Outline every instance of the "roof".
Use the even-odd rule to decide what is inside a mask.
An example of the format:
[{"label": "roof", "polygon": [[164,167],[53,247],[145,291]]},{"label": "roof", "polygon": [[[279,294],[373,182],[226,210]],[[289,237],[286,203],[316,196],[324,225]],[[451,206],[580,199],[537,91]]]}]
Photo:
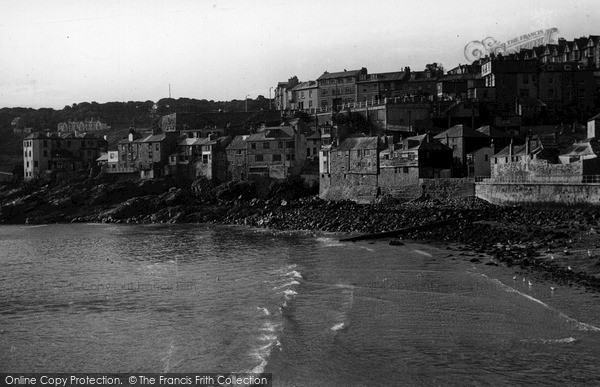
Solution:
[{"label": "roof", "polygon": [[458,137],[469,138],[484,138],[489,136],[460,124],[452,127],[435,136],[436,139],[443,139],[447,137],[451,137],[454,138]]},{"label": "roof", "polygon": [[379,141],[378,137],[352,137],[345,140],[338,146],[336,150],[341,151],[346,151],[356,149],[378,149],[379,145]]},{"label": "roof", "polygon": [[595,120],[600,120],[600,113],[599,113],[593,117],[587,120],[589,121],[587,122]]},{"label": "roof", "polygon": [[308,81],[300,83],[299,84],[292,88],[292,90],[300,90],[313,88],[317,88],[318,86],[316,81]]},{"label": "roof", "polygon": [[108,153],[103,153],[101,156],[96,159],[96,161],[108,161]]},{"label": "roof", "polygon": [[[357,83],[366,83],[392,81],[399,81],[404,79],[407,74],[402,71],[398,72],[393,72],[381,73],[369,74],[368,79],[362,80],[357,81]],[[370,77],[376,74],[376,78],[372,78]]]},{"label": "roof", "polygon": [[600,144],[596,141],[584,141],[580,142],[577,142],[571,145],[566,151],[561,153],[560,156],[585,156],[600,155]]},{"label": "roof", "polygon": [[420,135],[408,137],[402,141],[407,145],[407,150],[424,150],[428,149],[433,150],[437,150],[447,148],[446,146],[436,139],[431,137],[431,135],[427,134]]},{"label": "roof", "polygon": [[234,137],[234,138],[231,142],[227,147],[227,150],[229,150],[246,149],[246,141],[247,135],[239,135]]},{"label": "roof", "polygon": [[166,134],[164,133],[161,133],[157,134],[149,134],[144,137],[138,139],[133,142],[145,143],[154,142],[158,142],[162,141],[166,138]]},{"label": "roof", "polygon": [[476,129],[476,131],[493,138],[505,138],[510,137],[508,134],[496,128],[486,125]]},{"label": "roof", "polygon": [[331,73],[325,72],[318,78],[317,77],[317,81],[328,79],[331,79],[343,77],[348,77],[355,76],[363,72],[366,73],[366,68],[361,68],[363,69],[338,72]]},{"label": "roof", "polygon": [[205,144],[209,141],[207,137],[202,137],[204,138],[186,138],[179,141],[178,145],[181,146],[196,146]]},{"label": "roof", "polygon": [[247,137],[246,141],[261,141],[273,139],[278,138],[291,138],[295,135],[294,129],[290,126],[283,125],[275,127],[267,127],[262,129],[258,132],[250,135]]},{"label": "roof", "polygon": [[[523,156],[525,155],[526,147],[525,145],[515,145],[517,146],[513,146],[513,149],[512,156]],[[501,150],[497,153],[492,156],[493,157],[508,157],[510,154],[510,145]]]},{"label": "roof", "polygon": [[321,139],[321,133],[319,131],[315,130],[316,131],[312,131],[310,134],[306,136],[306,139]]}]

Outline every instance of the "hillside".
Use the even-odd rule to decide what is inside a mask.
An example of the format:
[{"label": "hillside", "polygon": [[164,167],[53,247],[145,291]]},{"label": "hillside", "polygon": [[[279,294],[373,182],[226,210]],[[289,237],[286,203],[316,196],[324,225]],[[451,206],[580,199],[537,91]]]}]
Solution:
[{"label": "hillside", "polygon": [[[172,99],[166,98],[160,100],[156,103],[150,100],[144,101],[112,102],[105,103],[89,102],[75,103],[60,110],[45,108],[36,109],[28,108],[0,108],[0,171],[12,171],[13,167],[23,161],[21,157],[23,135],[13,133],[11,123],[16,117],[21,117],[18,124],[19,128],[32,128],[36,130],[56,130],[58,123],[70,121],[79,121],[97,119],[110,126],[111,130],[98,132],[98,135],[107,135],[110,148],[115,145],[117,141],[126,135],[130,127],[141,128],[149,128],[157,124],[161,116],[176,112],[180,113],[187,112],[196,113],[222,111],[237,112],[246,110],[246,102],[242,100],[223,101],[201,100],[186,98]],[[269,100],[259,95],[257,99],[247,101],[249,111],[269,110]]]}]

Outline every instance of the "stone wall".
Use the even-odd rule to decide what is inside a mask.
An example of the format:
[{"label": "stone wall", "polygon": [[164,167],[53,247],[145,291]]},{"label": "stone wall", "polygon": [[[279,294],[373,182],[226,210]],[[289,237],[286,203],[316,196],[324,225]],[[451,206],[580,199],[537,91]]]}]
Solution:
[{"label": "stone wall", "polygon": [[475,195],[475,184],[473,179],[467,178],[436,178],[434,179],[420,179],[421,186],[423,191],[423,194],[426,198],[443,200],[451,198],[472,197]]},{"label": "stone wall", "polygon": [[378,190],[377,183],[377,175],[359,174],[321,174],[319,192],[320,190],[320,197],[325,200],[335,201],[344,200],[352,200],[361,203],[371,203],[376,199]]},{"label": "stone wall", "polygon": [[583,168],[582,163],[560,164],[552,164],[542,160],[532,160],[528,162],[515,162],[492,164],[492,168],[491,175],[492,179],[503,179],[507,180],[524,179],[534,179],[537,177],[542,177],[546,178],[553,176],[557,179],[567,179],[571,182],[576,182],[581,181],[581,177],[583,173]]},{"label": "stone wall", "polygon": [[513,184],[485,183],[477,183],[475,191],[477,197],[496,205],[527,204],[546,204],[550,203],[571,205],[586,204],[600,205],[600,184],[577,184],[555,183],[535,183]]}]

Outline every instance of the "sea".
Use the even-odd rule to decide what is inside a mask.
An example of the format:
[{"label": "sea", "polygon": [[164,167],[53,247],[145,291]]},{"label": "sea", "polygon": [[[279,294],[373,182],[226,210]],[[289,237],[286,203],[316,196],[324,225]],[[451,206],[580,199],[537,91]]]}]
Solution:
[{"label": "sea", "polygon": [[338,234],[276,231],[233,226],[183,225],[60,224],[0,226],[0,372],[20,373],[31,372],[147,372],[151,373],[262,372],[273,374],[273,386],[520,385],[600,385],[600,294],[579,287],[560,284],[519,269],[485,264],[490,258],[480,257],[482,264],[445,247],[410,243],[393,247],[384,242],[340,242]]}]

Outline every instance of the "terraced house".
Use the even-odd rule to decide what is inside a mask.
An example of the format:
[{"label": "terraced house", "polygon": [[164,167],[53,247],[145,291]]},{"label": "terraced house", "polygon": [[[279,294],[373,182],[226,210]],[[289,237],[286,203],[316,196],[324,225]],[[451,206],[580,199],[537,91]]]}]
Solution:
[{"label": "terraced house", "polygon": [[[306,157],[307,142],[304,134],[292,126],[283,124],[280,126],[263,128],[256,133],[245,136],[237,136],[227,148],[229,166],[233,179],[248,180],[259,180],[270,179],[281,180],[293,175],[299,175]],[[241,171],[240,167],[245,165],[245,171]]]},{"label": "terraced house", "polygon": [[351,103],[356,101],[356,84],[363,76],[366,77],[367,73],[367,69],[364,67],[358,70],[354,70],[330,73],[328,72],[323,73],[317,80],[319,91],[319,106],[322,108],[338,107],[344,103]]},{"label": "terraced house", "polygon": [[38,177],[45,171],[55,170],[59,171],[85,169],[96,165],[96,161],[103,151],[106,151],[106,141],[102,138],[88,134],[82,135],[76,135],[72,133],[65,134],[36,132],[26,137],[23,142],[24,180],[28,181]]}]

